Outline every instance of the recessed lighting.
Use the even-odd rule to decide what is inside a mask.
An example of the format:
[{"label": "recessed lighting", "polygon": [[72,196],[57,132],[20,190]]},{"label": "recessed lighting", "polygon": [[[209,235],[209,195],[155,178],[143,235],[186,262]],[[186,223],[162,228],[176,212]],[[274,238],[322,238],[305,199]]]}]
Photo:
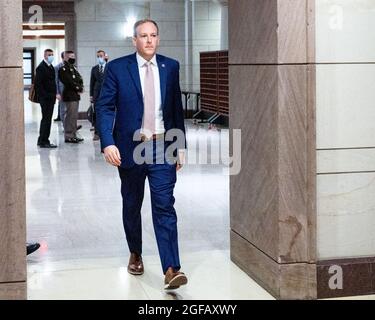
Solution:
[{"label": "recessed lighting", "polygon": [[131,16],[127,18],[127,20],[124,25],[124,34],[125,38],[132,37],[133,35],[133,28],[136,21],[136,17],[132,16]]}]

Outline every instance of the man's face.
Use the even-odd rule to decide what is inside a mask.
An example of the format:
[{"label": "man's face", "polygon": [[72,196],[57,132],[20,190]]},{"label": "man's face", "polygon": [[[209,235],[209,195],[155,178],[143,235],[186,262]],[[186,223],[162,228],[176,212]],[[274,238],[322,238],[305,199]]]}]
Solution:
[{"label": "man's face", "polygon": [[104,60],[105,56],[105,53],[104,52],[101,52],[97,53],[97,58],[103,58]]},{"label": "man's face", "polygon": [[75,54],[73,53],[68,53],[70,54],[65,54],[65,60],[68,61],[70,59],[75,59]]},{"label": "man's face", "polygon": [[147,22],[137,27],[137,37],[133,37],[133,44],[136,48],[138,52],[142,57],[147,58],[152,58],[156,52],[160,39],[157,33],[157,29],[155,25],[151,22]]},{"label": "man's face", "polygon": [[44,59],[47,60],[48,60],[49,55],[50,56],[54,56],[54,53],[49,51],[48,51],[44,53]]}]

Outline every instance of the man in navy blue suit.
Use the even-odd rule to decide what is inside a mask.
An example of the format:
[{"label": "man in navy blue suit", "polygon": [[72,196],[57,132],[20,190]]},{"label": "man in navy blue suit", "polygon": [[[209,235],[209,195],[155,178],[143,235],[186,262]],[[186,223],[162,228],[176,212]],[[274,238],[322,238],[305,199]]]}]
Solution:
[{"label": "man in navy blue suit", "polygon": [[180,270],[177,229],[177,218],[174,206],[175,200],[173,194],[177,173],[184,163],[184,153],[186,146],[184,118],[179,80],[179,62],[155,53],[159,44],[159,29],[156,21],[147,19],[135,22],[133,41],[136,53],[111,61],[106,68],[101,93],[96,105],[98,127],[102,150],[108,163],[118,168],[121,181],[121,190],[123,201],[123,223],[130,253],[128,272],[134,275],[143,275],[141,212],[146,176],[148,179],[151,193],[152,215],[155,233],[164,276],[165,289],[175,289],[187,283],[187,277]]}]

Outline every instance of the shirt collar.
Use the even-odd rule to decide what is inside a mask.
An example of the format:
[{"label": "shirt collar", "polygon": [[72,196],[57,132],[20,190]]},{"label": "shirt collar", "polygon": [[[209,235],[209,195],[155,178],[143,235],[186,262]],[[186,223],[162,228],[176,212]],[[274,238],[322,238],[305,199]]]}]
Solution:
[{"label": "shirt collar", "polygon": [[45,63],[49,66],[51,66],[51,64],[45,59],[44,58]]},{"label": "shirt collar", "polygon": [[[137,51],[136,55],[137,61],[139,67],[143,67],[144,65],[147,61],[148,60],[145,60]],[[154,55],[150,61],[151,61],[153,65],[157,66],[156,55],[155,53]]]}]

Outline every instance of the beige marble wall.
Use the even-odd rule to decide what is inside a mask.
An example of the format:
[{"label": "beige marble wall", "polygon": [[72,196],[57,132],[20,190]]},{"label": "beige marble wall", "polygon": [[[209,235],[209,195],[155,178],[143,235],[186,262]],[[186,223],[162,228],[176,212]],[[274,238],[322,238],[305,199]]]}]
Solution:
[{"label": "beige marble wall", "polygon": [[26,253],[25,184],[25,165],[23,103],[22,39],[22,0],[2,0],[0,8],[0,25],[1,29],[0,42],[0,81],[1,85],[0,90],[0,108],[1,112],[0,123],[0,145],[2,151],[0,157],[0,275],[0,299],[26,299],[26,263],[25,259]]},{"label": "beige marble wall", "polygon": [[321,63],[317,67],[317,166],[317,221],[318,225],[317,240],[318,260],[328,259],[370,256],[375,256],[374,182],[375,174],[375,113],[374,109],[375,93],[375,34],[373,30],[375,13],[375,2],[371,0],[316,0],[316,35],[317,61]]},{"label": "beige marble wall", "polygon": [[231,258],[237,264],[278,298],[316,298],[316,231],[315,188],[316,184],[315,149],[315,66],[307,63],[314,60],[314,32],[311,27],[313,23],[314,1],[254,0],[233,0],[229,2],[230,110],[230,129],[242,129],[242,168],[241,173],[230,177],[231,239]]}]

